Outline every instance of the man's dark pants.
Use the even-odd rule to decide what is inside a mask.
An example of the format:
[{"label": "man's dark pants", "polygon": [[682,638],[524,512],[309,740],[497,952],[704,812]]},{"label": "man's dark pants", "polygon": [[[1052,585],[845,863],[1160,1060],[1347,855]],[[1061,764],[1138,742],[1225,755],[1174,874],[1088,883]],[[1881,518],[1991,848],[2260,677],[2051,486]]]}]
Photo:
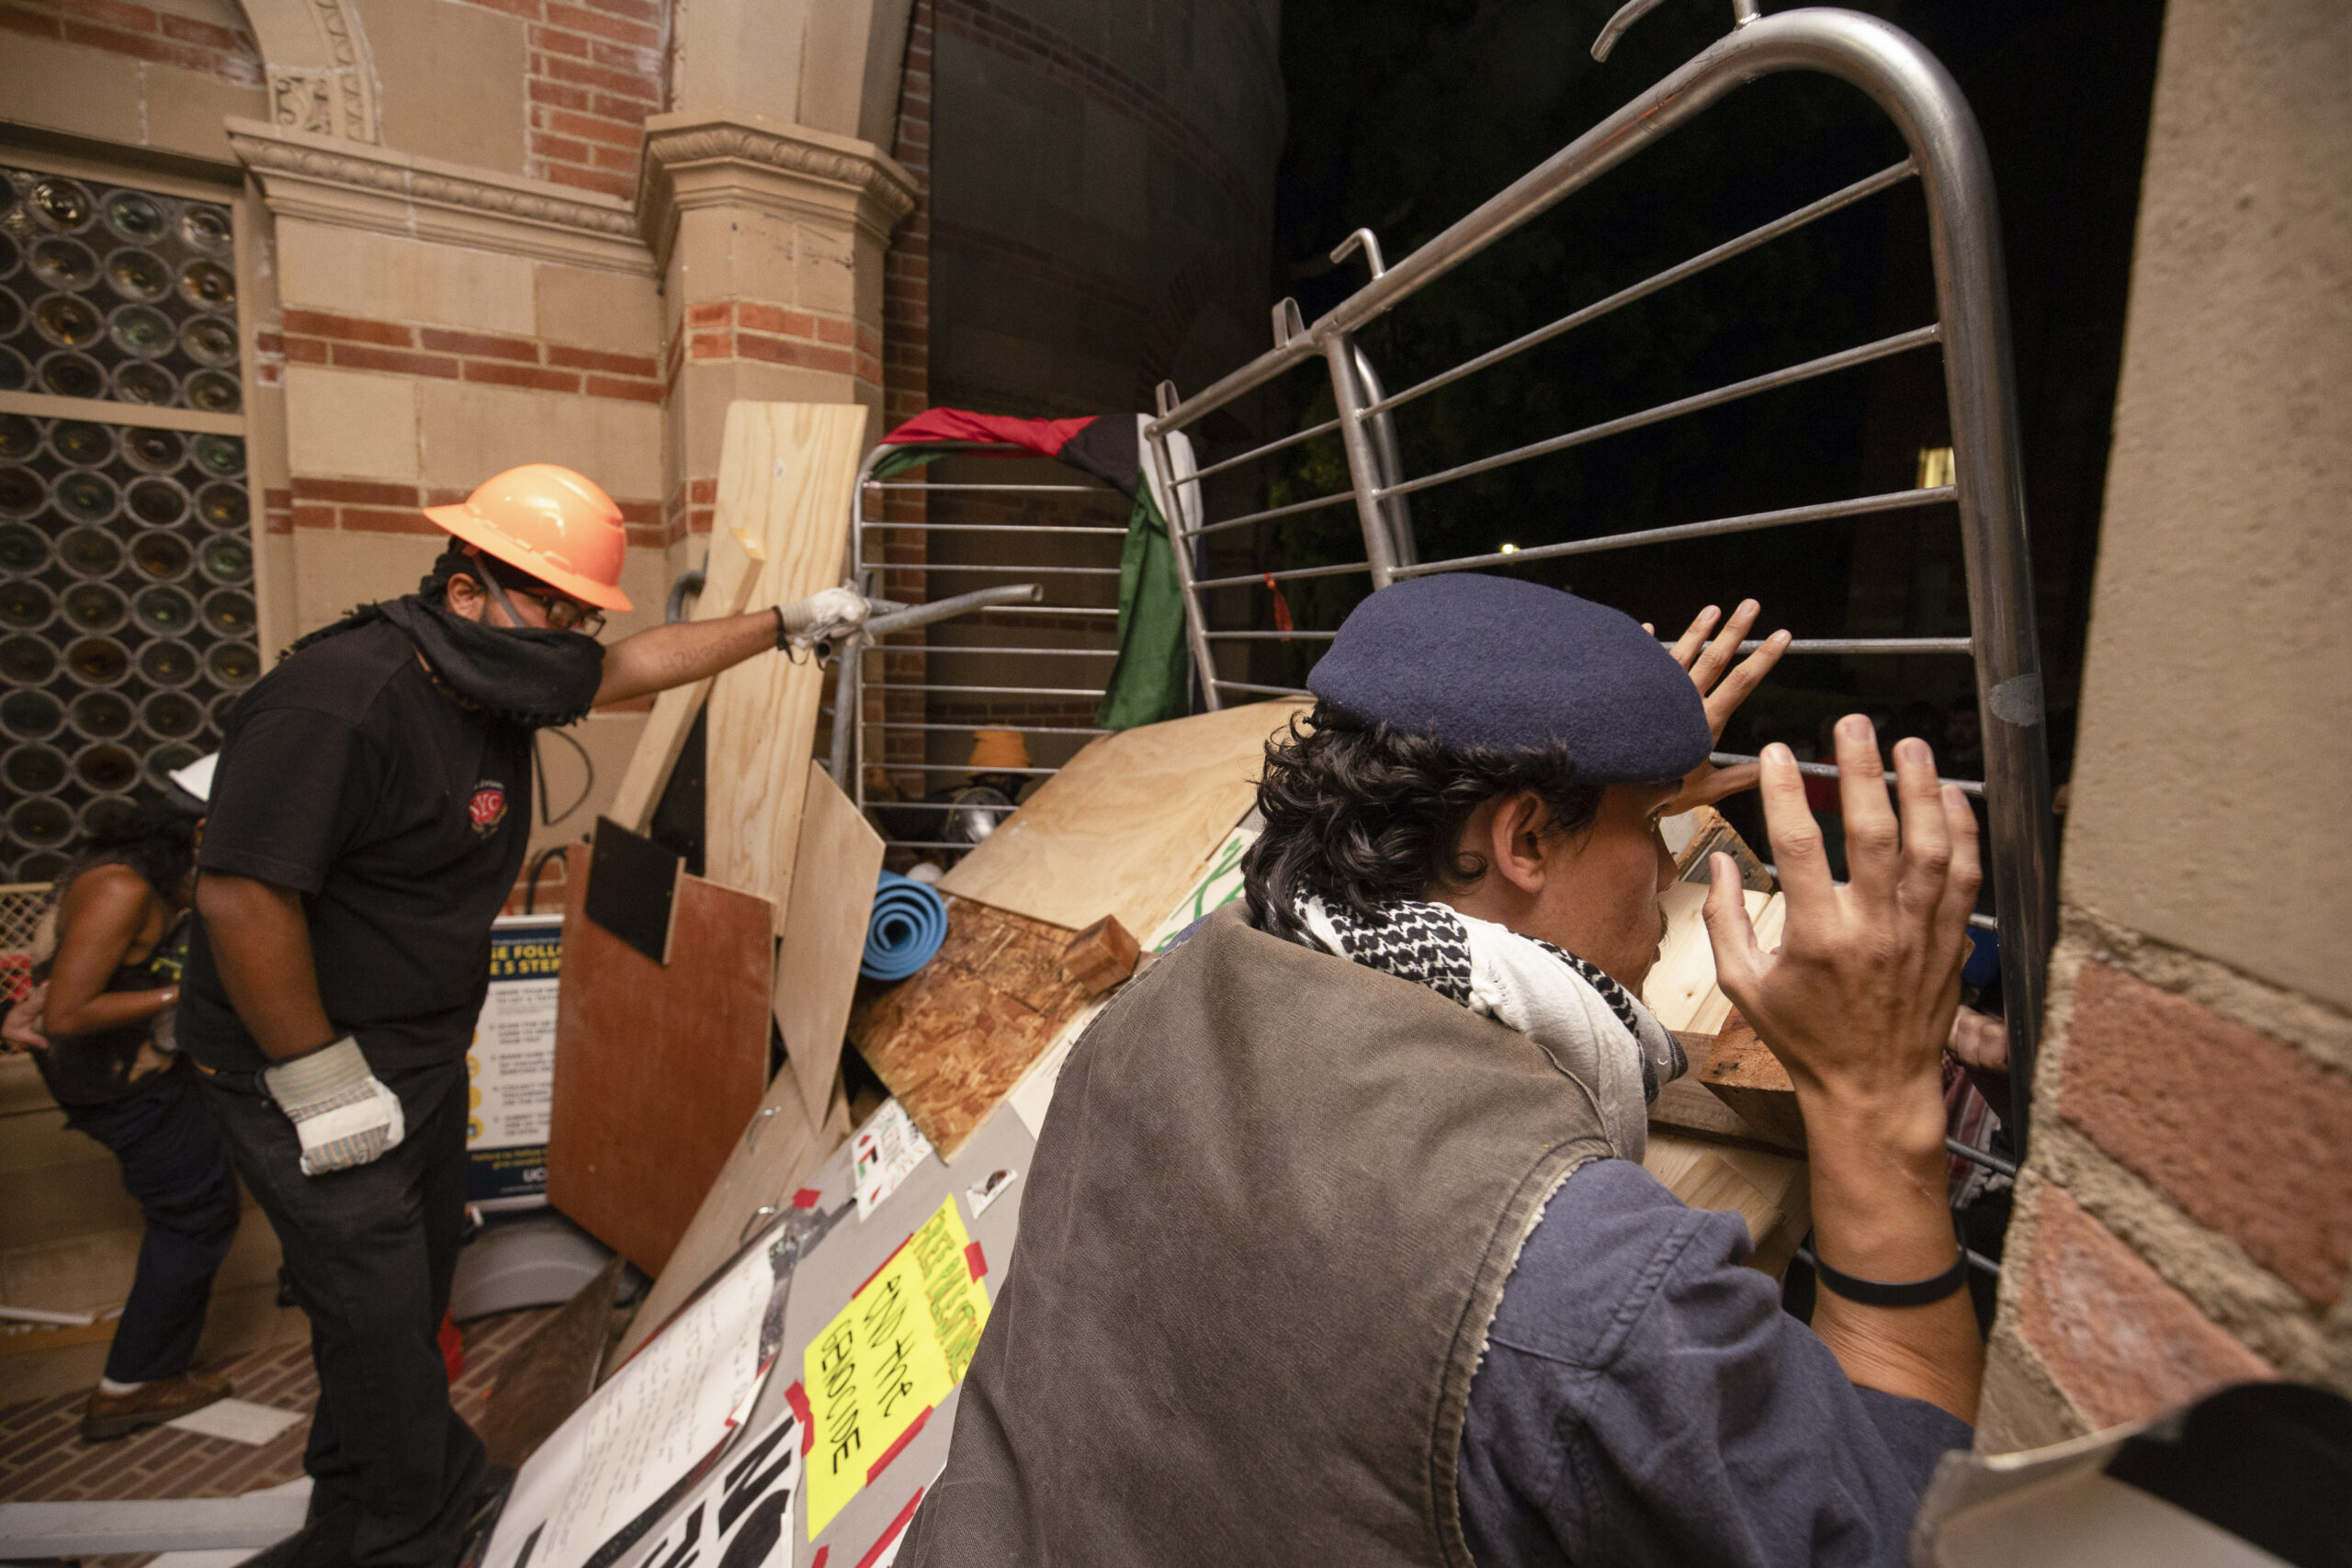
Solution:
[{"label": "man's dark pants", "polygon": [[313,1359],[322,1390],[304,1462],[314,1483],[311,1519],[356,1508],[350,1560],[360,1568],[445,1568],[454,1558],[485,1463],[482,1443],[452,1408],[436,1332],[447,1308],[463,1225],[468,1076],[463,1058],[379,1076],[401,1099],[407,1125],[403,1143],[368,1165],[312,1178],[300,1173],[300,1141],[291,1123],[250,1075],[217,1075],[206,1084],[240,1173],[276,1228],[295,1293],[311,1323]]},{"label": "man's dark pants", "polygon": [[140,1205],[146,1225],[133,1281],[106,1361],[105,1376],[124,1382],[167,1379],[187,1371],[202,1331],[213,1280],[238,1231],[241,1202],[221,1137],[199,1098],[196,1071],[177,1063],[126,1099],[101,1105],[68,1108],[66,1124],[99,1141],[117,1156],[125,1190]]}]

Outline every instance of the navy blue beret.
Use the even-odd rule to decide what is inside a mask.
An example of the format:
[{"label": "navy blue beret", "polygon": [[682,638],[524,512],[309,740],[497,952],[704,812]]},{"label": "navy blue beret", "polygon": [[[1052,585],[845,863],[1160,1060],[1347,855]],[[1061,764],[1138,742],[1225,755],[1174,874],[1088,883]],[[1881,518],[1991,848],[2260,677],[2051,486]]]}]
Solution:
[{"label": "navy blue beret", "polygon": [[1316,695],[1356,719],[1435,739],[1450,747],[1530,750],[1564,742],[1585,781],[1597,784],[1646,783],[1681,776],[1707,759],[1713,741],[1702,701],[1690,678],[1650,634],[1621,612],[1548,588],[1505,578],[1468,573],[1443,573],[1404,581],[1369,596],[1350,614],[1307,682]]}]

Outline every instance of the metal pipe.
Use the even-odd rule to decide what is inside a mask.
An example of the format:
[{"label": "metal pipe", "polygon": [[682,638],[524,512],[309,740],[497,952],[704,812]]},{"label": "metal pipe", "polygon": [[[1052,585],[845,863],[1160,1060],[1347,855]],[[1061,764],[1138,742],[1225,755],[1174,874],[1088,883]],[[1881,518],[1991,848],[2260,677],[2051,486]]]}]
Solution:
[{"label": "metal pipe", "polygon": [[1052,688],[1027,686],[946,685],[926,683],[910,685],[901,684],[890,687],[894,691],[935,694],[1015,695],[1075,696],[1099,699],[1102,694],[1102,688]]},{"label": "metal pipe", "polygon": [[888,529],[905,532],[944,533],[950,532],[982,532],[993,534],[1016,534],[1021,536],[1038,535],[1125,536],[1126,529],[1123,527],[1077,525],[1035,525],[899,523],[877,521],[867,525],[868,529]]},{"label": "metal pipe", "polygon": [[685,600],[689,594],[698,595],[704,588],[707,579],[706,570],[698,568],[681,572],[670,587],[665,604],[664,624],[676,624],[686,619]]},{"label": "metal pipe", "polygon": [[[1785,654],[1805,654],[1844,656],[1936,655],[1942,656],[1966,656],[1973,653],[1973,641],[1970,637],[1915,638],[1847,638],[1793,639],[1783,650]],[[1747,639],[1738,644],[1737,653],[1751,653],[1764,646],[1763,639]],[[1672,640],[1660,638],[1661,647],[1672,648]]]},{"label": "metal pipe", "polygon": [[1950,1154],[1991,1169],[1999,1174],[2014,1179],[2019,1173],[2017,1165],[1985,1150],[1977,1148],[1948,1136],[1945,1141],[1945,1146]]},{"label": "metal pipe", "polygon": [[1102,649],[1075,649],[1002,647],[982,644],[949,644],[933,643],[926,651],[935,654],[1068,655],[1091,657],[1115,657],[1120,650],[1114,647]]},{"label": "metal pipe", "polygon": [[1941,503],[1954,499],[1951,486],[1912,490],[1605,536],[1595,538],[1432,562],[1398,571],[1406,577],[1491,565],[1562,558],[1726,534],[1760,530]]},{"label": "metal pipe", "polygon": [[1313,696],[1312,693],[1306,689],[1267,685],[1222,680],[1216,682],[1221,689],[1282,695]]},{"label": "metal pipe", "polygon": [[1396,565],[1390,541],[1378,463],[1363,412],[1365,395],[1356,378],[1354,341],[1349,333],[1332,333],[1323,344],[1324,355],[1334,393],[1341,436],[1374,592],[1392,584]]},{"label": "metal pipe", "polygon": [[1261,584],[1270,578],[1277,581],[1302,579],[1350,574],[1371,570],[1370,563],[1362,561],[1340,565],[1293,569],[1225,578],[1201,580],[1193,586],[1203,591],[1215,588],[1243,585]]},{"label": "metal pipe", "polygon": [[[1093,736],[1113,733],[1109,730],[1097,728],[1050,727],[1024,724],[1007,719],[981,717],[967,723],[949,724],[923,722],[869,721],[865,728],[887,730],[915,731],[938,731],[967,734],[980,728],[1000,728],[1024,734],[1067,734]],[[964,764],[961,771],[969,771],[969,764]]]},{"label": "metal pipe", "polygon": [[1354,501],[1353,491],[1343,491],[1203,525],[1186,531],[1180,536],[1190,539],[1200,537],[1209,534],[1329,506]]},{"label": "metal pipe", "polygon": [[[1385,491],[1394,491],[1403,480],[1401,449],[1393,415],[1380,405],[1384,389],[1375,369],[1359,341],[1352,345],[1352,362],[1362,396],[1366,400],[1371,449],[1380,467],[1379,482]],[[1383,502],[1392,561],[1396,568],[1408,567],[1419,559],[1408,498],[1400,493],[1387,494]]]},{"label": "metal pipe", "polygon": [[977,483],[926,481],[891,481],[865,479],[861,482],[863,488],[883,491],[928,491],[1116,494],[1105,484],[1056,484]]},{"label": "metal pipe", "polygon": [[1380,497],[1406,494],[1721,405],[1765,391],[1801,382],[1937,343],[1941,328],[1930,325],[1847,349],[1479,459],[1378,491]]},{"label": "metal pipe", "polygon": [[867,637],[878,637],[980,610],[1016,604],[1035,604],[1043,598],[1043,587],[1037,583],[1004,584],[978,590],[870,617],[863,628]]},{"label": "metal pipe", "polygon": [[1236,630],[1232,631],[1211,631],[1208,635],[1212,640],[1292,640],[1329,641],[1337,636],[1336,631],[1309,631],[1295,630],[1287,631]]},{"label": "metal pipe", "polygon": [[[1199,530],[1185,528],[1186,512],[1199,502],[1197,489],[1190,498],[1179,492],[1176,483],[1176,466],[1171,446],[1172,431],[1150,434],[1144,446],[1159,481],[1158,493],[1167,501],[1164,519],[1179,585],[1194,671],[1201,682],[1201,698],[1207,711],[1217,711],[1223,706],[1214,682],[1215,667],[1213,651],[1207,639],[1204,615],[1194,579],[1193,547],[1187,535]],[[1163,408],[1173,400],[1173,384],[1162,382],[1156,394]]]},{"label": "metal pipe", "polygon": [[[1834,763],[1799,761],[1796,764],[1802,775],[1836,779],[1841,776],[1838,765]],[[1709,761],[1718,767],[1758,761],[1759,758],[1751,754],[1712,752]],[[1978,781],[1951,778],[1939,778],[1939,784],[1955,786],[1969,795],[1982,797],[1984,784]],[[1889,772],[1883,775],[1886,787],[1892,790],[1895,784],[1895,773]]]},{"label": "metal pipe", "polygon": [[1121,568],[1079,567],[1011,563],[966,563],[931,560],[924,563],[926,572],[1012,571],[1047,573],[1062,575],[1119,576]]},{"label": "metal pipe", "polygon": [[1199,468],[1180,481],[1183,485],[1195,486],[1205,478],[1284,448],[1300,444],[1338,429],[1339,422],[1334,419],[1279,438],[1235,456]]}]

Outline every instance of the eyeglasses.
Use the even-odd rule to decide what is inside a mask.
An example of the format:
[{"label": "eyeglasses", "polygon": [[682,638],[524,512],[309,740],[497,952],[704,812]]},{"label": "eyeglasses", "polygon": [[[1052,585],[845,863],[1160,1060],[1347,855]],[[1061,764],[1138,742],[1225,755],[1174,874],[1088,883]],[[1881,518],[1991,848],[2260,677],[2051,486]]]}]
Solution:
[{"label": "eyeglasses", "polygon": [[549,628],[560,631],[579,631],[590,637],[599,636],[605,624],[605,613],[601,609],[582,604],[571,599],[519,589],[514,591],[532,599],[541,606]]}]

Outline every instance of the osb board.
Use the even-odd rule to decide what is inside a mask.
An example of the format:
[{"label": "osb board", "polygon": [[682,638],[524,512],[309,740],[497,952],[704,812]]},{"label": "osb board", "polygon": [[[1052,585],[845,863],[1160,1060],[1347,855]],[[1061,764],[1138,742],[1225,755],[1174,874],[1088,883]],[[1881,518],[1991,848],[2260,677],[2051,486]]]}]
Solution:
[{"label": "osb board", "polygon": [[680,878],[670,964],[658,964],[584,917],[591,856],[585,845],[570,850],[549,1136],[548,1193],[551,1204],[649,1273],[660,1273],[765,1090],[774,953],[772,915],[766,899],[691,875]]},{"label": "osb board", "polygon": [[1746,1223],[1757,1249],[1748,1265],[1778,1276],[1811,1223],[1806,1165],[1801,1160],[1708,1143],[1653,1130],[1643,1164],[1669,1190],[1691,1208],[1737,1213]]},{"label": "osb board", "polygon": [[820,764],[809,762],[793,878],[772,1003],[786,1053],[786,1073],[799,1085],[803,1109],[812,1119],[823,1116],[835,1078],[885,852],[884,841]]},{"label": "osb board", "polygon": [[[816,659],[775,653],[755,657],[717,676],[708,701],[705,867],[711,879],[771,899],[775,935],[782,935],[799,838],[802,805],[825,674]],[[729,406],[717,493],[716,525],[744,529],[761,543],[766,556],[748,602],[754,607],[789,603],[841,582],[854,477],[865,440],[867,410],[856,404],[738,403]]]},{"label": "osb board", "polygon": [[1166,722],[1095,739],[941,880],[941,890],[1076,931],[1110,914],[1138,936],[1152,932],[1188,889],[1190,880],[1252,805],[1266,739],[1307,705],[1286,698]]},{"label": "osb board", "polygon": [[[1677,882],[1659,896],[1667,924],[1658,957],[1643,985],[1643,1001],[1668,1029],[1710,1035],[1720,1030],[1732,1007],[1717,986],[1713,945],[1702,915],[1708,890],[1704,885]],[[1783,915],[1781,895],[1747,892],[1744,895],[1757,943],[1767,952],[1778,947]]]},{"label": "osb board", "polygon": [[697,1289],[738,1250],[752,1224],[786,1206],[850,1134],[851,1123],[837,1076],[830,1086],[826,1111],[820,1122],[813,1122],[803,1108],[800,1090],[789,1071],[779,1072],[735,1145],[609,1360],[616,1367],[690,1299]]},{"label": "osb board", "polygon": [[851,1020],[851,1040],[942,1156],[949,1160],[1091,998],[1062,976],[1060,960],[1075,931],[960,897],[947,899],[948,935],[938,955],[915,976],[860,1002]]},{"label": "osb board", "polygon": [[[707,678],[659,693],[609,811],[604,813],[631,831],[642,835],[671,776],[686,738],[709,693],[715,678]],[[749,533],[738,527],[721,527],[713,532],[705,567],[705,584],[690,619],[699,621],[741,615],[757,582],[757,565],[764,559],[764,544]]]}]

